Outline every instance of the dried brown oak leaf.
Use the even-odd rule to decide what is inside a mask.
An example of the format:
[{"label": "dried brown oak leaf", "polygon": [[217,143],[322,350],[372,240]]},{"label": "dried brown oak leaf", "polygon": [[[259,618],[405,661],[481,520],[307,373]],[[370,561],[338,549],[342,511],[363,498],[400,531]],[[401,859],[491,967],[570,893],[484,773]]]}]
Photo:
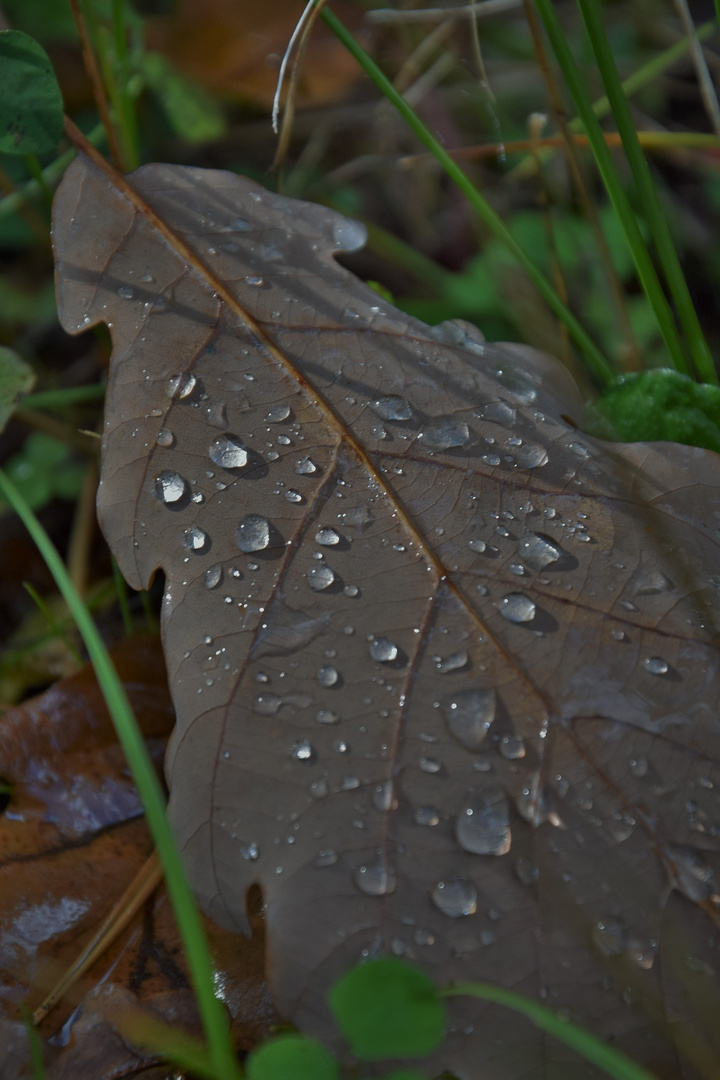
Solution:
[{"label": "dried brown oak leaf", "polygon": [[[398,311],[334,261],[335,252],[361,247],[364,229],[328,209],[276,196],[236,174],[164,165],[145,166],[125,180],[81,157],[70,167],[57,196],[54,227],[61,320],[72,333],[104,320],[114,338],[99,506],[102,527],[129,583],[141,589],[161,566],[166,576],[162,634],[178,721],[166,759],[172,823],[201,905],[222,925],[246,931],[246,890],[259,882],[267,905],[269,979],[282,1014],[313,1034],[333,1038],[324,997],[331,980],[364,956],[392,952],[420,964],[438,981],[481,978],[542,999],[666,1076],[691,1076],[720,1060],[717,1014],[718,838],[718,552],[720,459],[711,453],[670,444],[610,446],[581,435],[563,416],[578,416],[576,392],[561,366],[526,349],[487,344],[467,323],[430,328]],[[454,1001],[449,1038],[433,1061],[465,1078],[580,1077],[586,1069],[571,1052],[497,1006]]]}]

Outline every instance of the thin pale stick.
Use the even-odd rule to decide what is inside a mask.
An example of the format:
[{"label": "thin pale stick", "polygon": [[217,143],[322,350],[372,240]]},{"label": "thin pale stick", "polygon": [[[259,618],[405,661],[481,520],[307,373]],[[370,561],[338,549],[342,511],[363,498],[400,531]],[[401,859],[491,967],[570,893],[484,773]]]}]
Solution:
[{"label": "thin pale stick", "polygon": [[89,943],[32,1015],[33,1024],[37,1026],[49,1013],[75,983],[95,963],[120,935],[162,880],[163,872],[157,853],[153,852]]}]

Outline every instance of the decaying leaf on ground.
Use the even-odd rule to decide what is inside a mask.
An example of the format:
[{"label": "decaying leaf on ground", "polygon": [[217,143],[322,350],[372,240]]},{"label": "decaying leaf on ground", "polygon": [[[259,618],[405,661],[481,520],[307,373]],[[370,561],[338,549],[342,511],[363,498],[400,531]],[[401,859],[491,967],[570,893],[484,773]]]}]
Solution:
[{"label": "decaying leaf on ground", "polygon": [[[0,718],[0,773],[13,792],[0,822],[0,1075],[6,1080],[32,1076],[25,1027],[18,1008],[34,1009],[74,961],[153,849],[139,801],[93,672],[89,666]],[[41,1025],[47,1080],[96,1080],[117,1075],[146,1077],[157,1057],[137,1050],[113,1026],[120,1012],[134,1007],[201,1033],[183,954],[169,901],[162,886],[126,930]],[[210,924],[206,924],[217,967],[217,978],[229,1010],[238,1047],[248,1048],[265,1035],[276,1018],[263,983],[263,946],[260,915],[256,912],[252,922],[257,932],[251,943]],[[155,759],[160,761],[173,718],[158,639],[140,635],[120,642],[112,655]]]},{"label": "decaying leaf on ground", "polygon": [[[246,892],[259,883],[266,902],[269,980],[281,1014],[311,1034],[333,1041],[324,993],[334,978],[364,956],[393,952],[421,965],[438,981],[480,979],[511,987],[559,1009],[664,1077],[710,1075],[718,1056],[718,656],[720,460],[712,453],[672,444],[610,445],[583,436],[577,391],[560,364],[522,347],[487,344],[469,324],[425,325],[401,313],[337,264],[334,255],[363,245],[363,227],[326,209],[276,196],[231,173],[162,165],[146,166],[125,179],[81,154],[67,173],[56,199],[54,232],[61,320],[70,333],[106,321],[113,339],[99,505],[102,528],[130,585],[144,588],[159,567],[166,575],[162,633],[177,719],[166,760],[171,820],[201,905],[223,926],[247,933]],[[467,1080],[590,1075],[577,1057],[498,1007],[453,999],[448,1040],[431,1064]]]}]

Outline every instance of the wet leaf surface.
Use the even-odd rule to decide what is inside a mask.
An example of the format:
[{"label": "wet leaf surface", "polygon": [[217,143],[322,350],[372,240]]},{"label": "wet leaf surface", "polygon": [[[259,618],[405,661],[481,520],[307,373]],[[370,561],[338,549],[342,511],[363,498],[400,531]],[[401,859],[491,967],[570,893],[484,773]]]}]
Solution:
[{"label": "wet leaf surface", "polygon": [[[86,668],[36,698],[8,711],[0,721],[0,775],[11,784],[12,794],[0,821],[0,1074],[6,1080],[32,1075],[27,1062],[27,1038],[17,1010],[22,1003],[32,1010],[87,943],[153,850],[132,781],[91,669]],[[41,1025],[48,1079],[98,1080],[107,1076],[147,1076],[155,1058],[139,1052],[113,1028],[113,1018],[122,1008],[142,1009],[191,1031],[200,1029],[170,903],[161,886],[121,936]],[[257,906],[252,919],[256,936],[248,943],[206,921],[216,963],[217,986],[226,1001],[239,1047],[249,1049],[277,1019],[264,986],[262,920]],[[158,765],[174,718],[158,639],[139,636],[116,645],[112,654]]]},{"label": "wet leaf surface", "polygon": [[[114,343],[99,504],[102,526],[129,584],[140,589],[161,566],[166,576],[162,634],[178,722],[166,758],[171,820],[204,909],[223,925],[247,933],[246,890],[257,882],[267,905],[270,980],[281,1013],[314,1036],[335,1039],[324,997],[330,983],[363,956],[392,953],[416,962],[436,981],[483,979],[541,999],[665,1076],[710,1075],[717,1060],[718,794],[718,552],[720,459],[712,453],[669,444],[606,445],[580,433],[577,391],[560,364],[522,347],[489,345],[467,323],[430,327],[407,317],[336,264],[333,255],[362,245],[362,228],[323,208],[278,197],[231,173],[151,165],[122,180],[79,158],[57,195],[55,229],[61,319],[71,333],[106,320]],[[465,1078],[576,1077],[590,1074],[572,1054],[499,1007],[452,1000],[449,1038],[433,1061]]]}]

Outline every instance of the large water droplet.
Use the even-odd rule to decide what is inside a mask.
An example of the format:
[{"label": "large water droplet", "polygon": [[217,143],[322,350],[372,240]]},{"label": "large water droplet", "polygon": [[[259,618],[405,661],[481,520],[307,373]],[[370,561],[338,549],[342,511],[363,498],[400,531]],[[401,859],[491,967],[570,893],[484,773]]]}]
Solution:
[{"label": "large water droplet", "polygon": [[431,806],[424,806],[415,808],[413,815],[413,819],[416,824],[425,827],[433,827],[439,824],[440,818],[439,814],[436,808]]},{"label": "large water droplet", "polygon": [[294,745],[291,756],[295,759],[306,764],[311,764],[315,762],[317,758],[316,752],[308,739],[302,739]]},{"label": "large water droplet", "polygon": [[295,473],[302,475],[311,475],[317,472],[317,467],[309,457],[306,457],[297,461],[295,468]]},{"label": "large water droplet", "polygon": [[250,553],[267,548],[270,538],[270,530],[268,520],[259,514],[248,514],[242,518],[236,527],[236,544],[243,553]]},{"label": "large water droplet", "polygon": [[325,527],[318,530],[315,535],[315,541],[322,546],[332,546],[337,545],[340,541],[340,536],[333,528]]},{"label": "large water droplet", "polygon": [[481,412],[482,417],[505,426],[512,426],[516,419],[516,410],[505,402],[501,401],[487,403],[482,409]]},{"label": "large water droplet", "polygon": [[189,550],[196,552],[200,552],[204,550],[209,542],[209,535],[197,526],[193,526],[183,531],[183,544]]},{"label": "large water droplet", "polygon": [[526,444],[515,454],[515,459],[519,467],[525,469],[530,469],[544,466],[548,461],[548,454],[545,448],[536,444]]},{"label": "large water droplet", "polygon": [[714,893],[713,882],[714,872],[711,866],[702,859],[694,849],[680,845],[667,845],[664,850],[669,860],[669,871],[672,882],[677,889],[693,902],[700,903],[707,902]]},{"label": "large water droplet", "polygon": [[340,677],[338,670],[331,665],[324,665],[318,669],[317,676],[319,684],[325,688],[329,688],[336,685]]},{"label": "large water droplet", "polygon": [[403,421],[411,419],[413,414],[410,405],[404,398],[397,396],[386,396],[369,401],[369,406],[375,414],[384,420],[390,420]]},{"label": "large water droplet", "polygon": [[338,854],[332,849],[322,849],[318,854],[314,862],[314,865],[319,868],[324,868],[336,864],[338,860]]},{"label": "large water droplet", "polygon": [[218,563],[206,570],[204,576],[204,586],[209,589],[214,589],[221,583],[223,576],[223,569],[222,565]]},{"label": "large water droplet", "polygon": [[248,454],[246,449],[239,439],[233,436],[220,436],[213,441],[209,448],[209,456],[215,464],[228,469],[245,467],[248,460]]},{"label": "large water droplet", "polygon": [[521,735],[513,734],[502,737],[499,747],[501,756],[508,760],[515,760],[524,757],[526,752],[524,740]]},{"label": "large water droplet", "polygon": [[172,400],[183,399],[189,397],[195,388],[197,383],[196,377],[191,374],[181,373],[171,378],[168,382],[166,388],[166,396]]},{"label": "large water droplet", "polygon": [[358,221],[342,217],[333,224],[333,241],[338,248],[346,252],[356,251],[363,247],[367,241],[367,230],[365,225]]},{"label": "large water droplet", "polygon": [[628,934],[625,926],[618,918],[610,917],[599,921],[594,924],[591,931],[593,943],[600,953],[607,956],[614,956],[621,955],[627,947]]},{"label": "large water droplet", "polygon": [[186,481],[176,472],[168,470],[163,470],[155,479],[152,486],[152,494],[160,501],[166,504],[171,504],[180,501],[186,493],[187,489]]},{"label": "large water droplet", "polygon": [[134,296],[134,291],[131,287],[127,286],[122,286],[117,289],[117,293],[121,298],[131,300]]},{"label": "large water droplet", "polygon": [[317,565],[312,566],[307,575],[308,584],[313,591],[321,591],[332,585],[335,579],[335,575],[332,568],[322,563]]},{"label": "large water droplet", "polygon": [[447,674],[461,670],[467,667],[469,658],[467,652],[457,652],[445,658],[436,661],[436,669],[439,674]]},{"label": "large water droplet", "polygon": [[509,808],[507,800],[503,792],[498,789],[477,796],[462,808],[456,823],[456,836],[459,844],[465,851],[480,855],[502,855],[507,853],[511,846],[511,831],[509,823]]},{"label": "large water droplet", "polygon": [[431,898],[436,907],[445,915],[454,918],[471,915],[477,911],[477,890],[473,884],[463,879],[447,881],[440,881],[433,888],[430,893]]},{"label": "large water droplet", "polygon": [[527,783],[516,799],[516,804],[518,811],[523,818],[534,827],[538,827],[548,820],[551,813],[549,797],[542,781],[540,771],[535,771],[528,776]]},{"label": "large water droplet", "polygon": [[441,699],[440,706],[449,728],[456,739],[469,750],[477,750],[484,740],[495,717],[497,699],[494,689],[465,689]]},{"label": "large water droplet", "polygon": [[441,416],[430,420],[421,433],[423,444],[432,450],[443,450],[466,445],[470,439],[470,433],[467,423],[452,416]]},{"label": "large water droplet", "polygon": [[498,606],[499,613],[510,622],[518,624],[532,621],[535,617],[536,611],[536,606],[530,598],[524,594],[520,593],[511,593],[502,598]]},{"label": "large water droplet", "polygon": [[265,418],[268,423],[279,423],[288,419],[291,412],[290,406],[286,404],[280,404],[270,409]]},{"label": "large water droplet", "polygon": [[544,569],[561,558],[562,552],[558,546],[541,535],[533,533],[520,539],[518,543],[518,553],[528,567],[538,572]]},{"label": "large water droplet", "polygon": [[398,653],[398,648],[391,640],[386,637],[379,636],[372,639],[369,648],[370,654],[373,660],[380,662],[388,663],[396,660]]},{"label": "large water droplet", "polygon": [[650,570],[640,574],[634,585],[634,591],[636,595],[654,595],[673,590],[675,585],[665,574],[658,570]]},{"label": "large water droplet", "polygon": [[536,864],[530,858],[522,857],[517,860],[515,867],[515,871],[520,881],[524,884],[529,885],[535,883],[539,878],[539,870]]},{"label": "large water droplet", "polygon": [[312,782],[309,786],[308,790],[312,798],[318,800],[326,797],[329,793],[329,786],[326,778],[322,778]]},{"label": "large water droplet", "polygon": [[386,812],[396,808],[397,804],[394,794],[394,788],[391,780],[385,780],[380,784],[376,785],[372,794],[372,800],[373,804],[378,811]]},{"label": "large water droplet", "polygon": [[375,862],[360,866],[353,874],[354,882],[362,892],[371,896],[382,896],[394,892],[396,885],[396,875],[394,869],[382,854]]},{"label": "large water droplet", "polygon": [[436,774],[440,772],[442,768],[442,764],[440,760],[434,757],[422,757],[419,762],[419,766],[422,771],[429,774]]},{"label": "large water droplet", "polygon": [[157,432],[155,440],[157,445],[166,448],[172,448],[175,444],[176,440],[173,432],[168,429],[162,429]]},{"label": "large water droplet", "polygon": [[653,656],[645,659],[643,662],[645,669],[651,674],[659,676],[665,675],[669,670],[669,664],[661,657],[657,656]]},{"label": "large water droplet", "polygon": [[483,553],[487,550],[487,545],[485,541],[479,538],[473,538],[468,541],[468,547],[475,552],[479,553]]},{"label": "large water droplet", "polygon": [[326,725],[334,725],[340,722],[340,716],[332,710],[324,709],[320,709],[316,714],[315,718],[317,722]]}]

